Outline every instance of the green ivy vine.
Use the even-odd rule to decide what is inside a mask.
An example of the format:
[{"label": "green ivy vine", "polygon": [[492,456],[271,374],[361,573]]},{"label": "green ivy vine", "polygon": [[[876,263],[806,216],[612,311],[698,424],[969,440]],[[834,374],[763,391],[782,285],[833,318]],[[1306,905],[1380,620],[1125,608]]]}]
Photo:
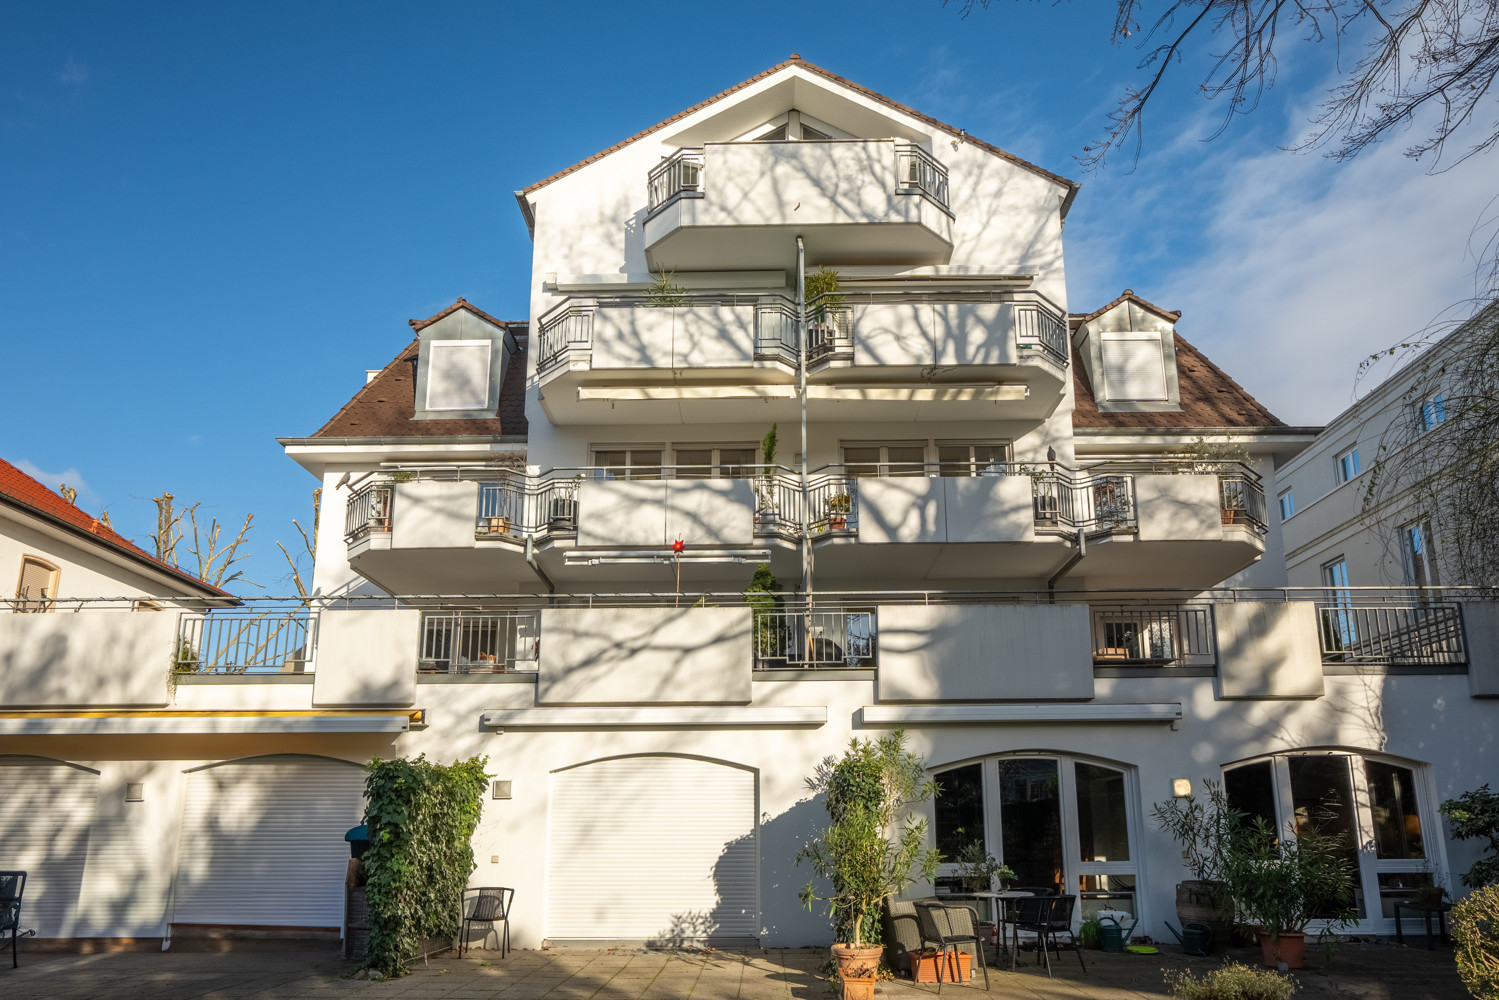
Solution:
[{"label": "green ivy vine", "polygon": [[365,821],[369,829],[370,846],[363,859],[371,927],[367,956],[368,966],[392,977],[404,973],[405,964],[420,953],[423,939],[453,940],[458,935],[462,894],[476,865],[470,840],[479,819],[483,791],[490,776],[484,772],[488,757],[476,757],[448,765],[426,762],[424,754],[413,759],[371,760],[367,768]]}]

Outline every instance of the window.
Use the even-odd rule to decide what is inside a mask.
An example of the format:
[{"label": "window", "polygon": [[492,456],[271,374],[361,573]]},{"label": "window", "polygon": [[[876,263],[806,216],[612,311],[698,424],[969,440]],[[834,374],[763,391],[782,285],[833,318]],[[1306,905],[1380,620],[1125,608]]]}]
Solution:
[{"label": "window", "polygon": [[1280,835],[1296,835],[1312,827],[1340,839],[1355,873],[1355,896],[1361,920],[1393,917],[1393,904],[1413,898],[1419,885],[1430,885],[1434,858],[1429,858],[1424,840],[1424,821],[1416,772],[1402,764],[1348,752],[1286,754],[1226,769],[1223,784],[1230,804],[1251,816],[1264,817]]},{"label": "window", "polygon": [[974,841],[1016,872],[1015,886],[1057,888],[1081,896],[1082,919],[1103,908],[1134,912],[1137,868],[1132,843],[1137,821],[1133,773],[1117,767],[1068,756],[1003,756],[952,768],[933,775],[941,788],[934,807],[934,836],[949,877],[938,881],[949,886],[958,851]]},{"label": "window", "polygon": [[599,469],[601,478],[612,479],[659,479],[661,475],[662,448],[658,445],[644,448],[625,447],[593,449],[593,465]]},{"label": "window", "polygon": [[1288,490],[1279,495],[1279,503],[1280,517],[1283,522],[1291,518],[1295,513],[1295,502],[1293,490]]},{"label": "window", "polygon": [[1105,398],[1110,401],[1166,401],[1168,397],[1165,361],[1160,335],[1148,332],[1132,333],[1101,334],[1100,344]]},{"label": "window", "polygon": [[946,442],[938,441],[937,446],[938,470],[939,476],[948,477],[996,476],[1006,474],[1007,446],[1003,444]]},{"label": "window", "polygon": [[678,478],[746,478],[753,473],[756,465],[757,449],[756,445],[739,445],[727,447],[706,447],[678,448],[674,450],[675,474]]},{"label": "window", "polygon": [[1447,411],[1444,394],[1437,393],[1426,400],[1420,405],[1418,415],[1419,426],[1422,431],[1430,431],[1446,420],[1447,416]]},{"label": "window", "polygon": [[431,341],[428,346],[426,410],[462,410],[483,409],[488,405],[492,343],[486,340]]},{"label": "window", "polygon": [[60,569],[49,562],[33,556],[24,556],[21,562],[21,570],[16,595],[15,611],[33,613],[51,611],[56,596]]},{"label": "window", "polygon": [[1343,589],[1344,593],[1339,596],[1347,597],[1346,589],[1349,585],[1349,577],[1345,559],[1341,556],[1322,567],[1323,582],[1325,587]]},{"label": "window", "polygon": [[881,445],[844,445],[843,450],[843,461],[850,476],[925,476],[925,442],[901,442]]},{"label": "window", "polygon": [[1354,447],[1336,456],[1337,481],[1339,485],[1347,482],[1361,474],[1361,468],[1358,448]]},{"label": "window", "polygon": [[1357,641],[1357,631],[1349,583],[1349,576],[1345,558],[1340,557],[1322,566],[1323,585],[1330,590],[1330,603],[1322,607],[1320,612],[1323,648],[1323,654],[1338,653],[1351,647]]},{"label": "window", "polygon": [[1436,571],[1430,543],[1430,525],[1426,522],[1413,522],[1400,528],[1404,583],[1414,586],[1434,586],[1437,582]]}]

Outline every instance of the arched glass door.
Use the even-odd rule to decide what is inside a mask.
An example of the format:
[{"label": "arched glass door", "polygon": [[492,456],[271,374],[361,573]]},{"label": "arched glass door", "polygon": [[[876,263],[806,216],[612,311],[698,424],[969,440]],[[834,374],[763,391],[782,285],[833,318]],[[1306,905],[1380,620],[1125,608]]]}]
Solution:
[{"label": "arched glass door", "polygon": [[956,888],[956,861],[975,843],[1016,872],[1014,886],[1048,888],[1080,896],[1079,920],[1103,908],[1137,913],[1137,864],[1133,847],[1138,822],[1133,772],[1116,766],[1064,755],[1012,755],[985,759],[939,770],[934,775],[941,789],[934,805],[934,840],[945,859],[938,887]]}]

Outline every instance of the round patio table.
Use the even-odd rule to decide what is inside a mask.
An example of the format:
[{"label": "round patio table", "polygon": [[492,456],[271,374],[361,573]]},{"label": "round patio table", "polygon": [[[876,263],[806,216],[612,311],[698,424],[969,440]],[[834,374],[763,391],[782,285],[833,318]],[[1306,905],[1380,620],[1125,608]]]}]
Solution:
[{"label": "round patio table", "polygon": [[[1000,927],[1000,936],[1001,946],[1013,956],[1018,949],[1018,928],[1013,921],[1009,921],[1009,907],[1012,901],[1035,896],[1031,892],[1016,890],[982,890],[971,893],[976,897],[989,900],[991,912],[995,924]],[[1012,926],[1014,939],[1012,945],[1015,950],[1011,952],[1011,945],[1004,945],[1004,924],[1008,922]]]}]

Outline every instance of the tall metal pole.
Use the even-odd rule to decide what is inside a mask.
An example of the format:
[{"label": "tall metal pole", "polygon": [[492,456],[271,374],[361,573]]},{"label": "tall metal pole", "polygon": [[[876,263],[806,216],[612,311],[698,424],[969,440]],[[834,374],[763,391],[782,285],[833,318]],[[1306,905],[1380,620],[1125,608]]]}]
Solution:
[{"label": "tall metal pole", "polygon": [[[800,529],[802,552],[802,585],[808,618],[806,624],[809,634],[813,595],[813,561],[810,537],[810,521],[808,475],[807,362],[807,306],[805,292],[805,253],[802,239],[799,235],[796,239],[797,279],[796,295],[797,309],[801,456],[799,465],[801,498],[800,511]],[[810,654],[810,644],[807,649]]]}]

